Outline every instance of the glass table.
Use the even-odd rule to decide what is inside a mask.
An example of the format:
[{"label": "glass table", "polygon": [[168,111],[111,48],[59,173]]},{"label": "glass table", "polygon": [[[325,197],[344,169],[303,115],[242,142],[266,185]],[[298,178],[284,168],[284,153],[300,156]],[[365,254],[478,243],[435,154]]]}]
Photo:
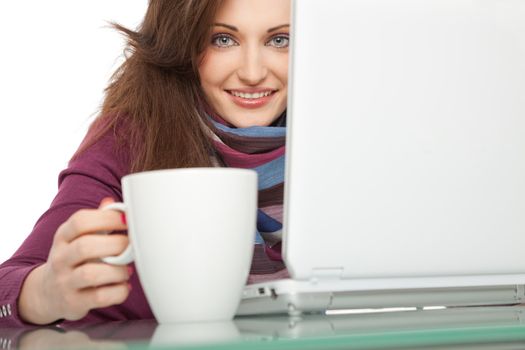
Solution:
[{"label": "glass table", "polygon": [[461,308],[419,309],[399,311],[371,310],[365,312],[331,315],[304,315],[300,317],[279,316],[239,317],[230,322],[160,325],[151,320],[110,322],[67,329],[56,327],[25,329],[0,329],[0,349],[211,349],[307,349],[408,349],[412,348],[455,349],[525,349],[525,306],[494,306]]}]

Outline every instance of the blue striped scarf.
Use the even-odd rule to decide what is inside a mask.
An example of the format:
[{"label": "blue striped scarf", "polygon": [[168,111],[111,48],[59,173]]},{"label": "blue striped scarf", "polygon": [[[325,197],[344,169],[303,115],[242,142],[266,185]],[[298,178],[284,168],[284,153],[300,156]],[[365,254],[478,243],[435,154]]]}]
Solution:
[{"label": "blue striped scarf", "polygon": [[283,206],[286,123],[286,114],[284,113],[272,126],[264,127],[256,126],[245,128],[235,128],[230,126],[218,116],[209,117],[212,127],[214,145],[220,159],[225,166],[256,170],[258,176],[258,188],[259,192],[258,201],[256,244],[264,244],[267,255],[274,260],[281,260],[281,250]]}]

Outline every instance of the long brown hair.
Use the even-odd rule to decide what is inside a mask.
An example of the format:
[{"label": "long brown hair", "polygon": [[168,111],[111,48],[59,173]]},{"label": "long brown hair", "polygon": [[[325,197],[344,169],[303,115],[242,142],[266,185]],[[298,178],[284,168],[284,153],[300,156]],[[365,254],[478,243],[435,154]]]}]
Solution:
[{"label": "long brown hair", "polygon": [[91,126],[89,131],[77,154],[81,153],[107,132],[116,131],[117,144],[126,146],[131,156],[130,172],[168,168],[210,166],[211,143],[202,125],[203,108],[199,102],[204,100],[200,86],[198,72],[198,59],[208,43],[212,22],[222,0],[150,0],[149,5],[142,24],[134,31],[115,23],[111,25],[127,37],[126,59],[113,75],[106,92],[100,114]]}]

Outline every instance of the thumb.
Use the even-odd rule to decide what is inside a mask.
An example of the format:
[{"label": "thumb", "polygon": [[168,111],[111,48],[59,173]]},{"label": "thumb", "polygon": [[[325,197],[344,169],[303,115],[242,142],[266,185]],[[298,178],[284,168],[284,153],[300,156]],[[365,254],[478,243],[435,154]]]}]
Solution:
[{"label": "thumb", "polygon": [[99,209],[100,209],[110,204],[115,202],[116,201],[112,198],[110,197],[106,197],[102,199],[99,205]]}]

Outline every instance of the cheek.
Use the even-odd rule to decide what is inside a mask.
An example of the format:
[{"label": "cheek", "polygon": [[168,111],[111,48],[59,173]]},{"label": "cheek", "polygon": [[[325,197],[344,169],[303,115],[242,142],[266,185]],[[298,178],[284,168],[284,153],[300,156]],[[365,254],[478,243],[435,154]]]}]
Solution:
[{"label": "cheek", "polygon": [[288,66],[289,64],[288,55],[283,55],[280,59],[279,69],[277,74],[279,79],[283,86],[284,91],[283,98],[281,102],[281,107],[280,105],[281,112],[285,110],[287,106],[288,84]]},{"label": "cheek", "polygon": [[288,80],[288,55],[281,55],[277,57],[276,57],[272,60],[273,64],[273,70],[275,75],[280,82],[285,86],[287,86]]},{"label": "cheek", "polygon": [[225,55],[218,55],[211,52],[205,55],[199,66],[199,72],[201,83],[204,88],[209,88],[221,86],[225,81],[228,77],[231,63],[232,62],[224,58]]}]

